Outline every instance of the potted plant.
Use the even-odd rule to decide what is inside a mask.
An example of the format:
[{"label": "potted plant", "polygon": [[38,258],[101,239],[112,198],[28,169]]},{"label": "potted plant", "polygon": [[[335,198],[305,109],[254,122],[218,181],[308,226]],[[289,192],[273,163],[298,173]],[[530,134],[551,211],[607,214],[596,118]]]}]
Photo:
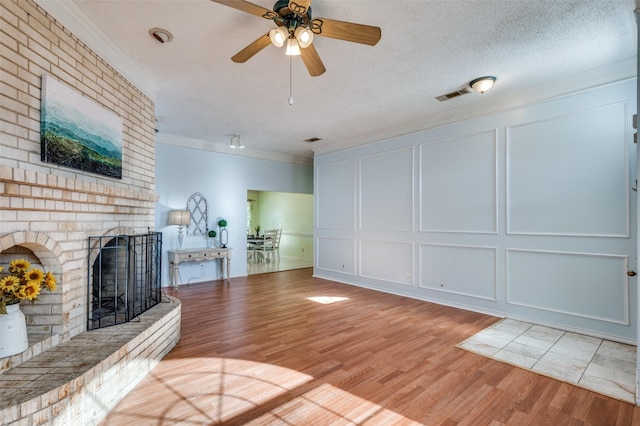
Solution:
[{"label": "potted plant", "polygon": [[259,237],[260,233],[260,229],[261,229],[260,225],[257,225],[255,228],[255,232],[256,232],[255,236],[258,237]]},{"label": "potted plant", "polygon": [[38,268],[31,268],[31,263],[24,259],[15,259],[9,263],[8,272],[4,272],[4,268],[0,266],[0,359],[22,352],[28,348],[28,341],[25,315],[20,309],[20,302],[25,299],[34,304],[42,290],[55,291],[56,287],[56,279],[50,271],[46,273]]},{"label": "potted plant", "polygon": [[209,247],[214,247],[215,245],[215,237],[217,236],[217,232],[214,230],[210,230],[207,235],[210,238],[209,243]]}]

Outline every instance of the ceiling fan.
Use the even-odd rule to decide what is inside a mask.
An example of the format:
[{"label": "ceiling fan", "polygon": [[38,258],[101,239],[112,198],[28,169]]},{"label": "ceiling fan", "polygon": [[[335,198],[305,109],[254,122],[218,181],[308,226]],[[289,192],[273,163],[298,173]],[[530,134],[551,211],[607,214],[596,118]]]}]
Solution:
[{"label": "ceiling fan", "polygon": [[324,18],[312,18],[311,4],[312,0],[278,0],[271,11],[263,7],[246,1],[238,0],[211,0],[213,1],[275,22],[278,26],[249,45],[232,57],[232,61],[239,63],[245,62],[270,44],[280,47],[287,44],[286,55],[300,55],[310,75],[317,76],[323,74],[326,70],[312,42],[315,35],[374,46],[381,39],[381,31],[379,27],[340,21]]}]

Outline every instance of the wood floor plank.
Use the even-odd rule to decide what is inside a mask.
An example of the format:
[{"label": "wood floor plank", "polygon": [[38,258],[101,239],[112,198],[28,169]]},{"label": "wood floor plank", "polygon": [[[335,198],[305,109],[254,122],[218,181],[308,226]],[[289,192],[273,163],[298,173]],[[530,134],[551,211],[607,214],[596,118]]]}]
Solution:
[{"label": "wood floor plank", "polygon": [[[311,269],[306,269],[235,278],[228,284],[221,281],[183,286],[172,294],[182,300],[182,329],[180,342],[140,384],[103,420],[102,425],[273,425],[337,425],[342,424],[405,425],[632,425],[640,423],[640,408],[596,393],[459,349],[455,345],[497,321],[495,317],[314,278]],[[346,299],[332,303],[317,303],[312,297],[342,297]]]}]

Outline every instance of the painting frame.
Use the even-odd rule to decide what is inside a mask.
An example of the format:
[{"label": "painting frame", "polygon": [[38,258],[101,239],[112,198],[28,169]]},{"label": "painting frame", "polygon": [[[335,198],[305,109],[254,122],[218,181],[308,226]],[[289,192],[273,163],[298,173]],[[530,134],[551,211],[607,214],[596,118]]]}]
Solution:
[{"label": "painting frame", "polygon": [[40,136],[41,140],[41,161],[114,178],[122,179],[122,150],[123,146],[122,119],[116,114],[48,75],[42,75]]}]

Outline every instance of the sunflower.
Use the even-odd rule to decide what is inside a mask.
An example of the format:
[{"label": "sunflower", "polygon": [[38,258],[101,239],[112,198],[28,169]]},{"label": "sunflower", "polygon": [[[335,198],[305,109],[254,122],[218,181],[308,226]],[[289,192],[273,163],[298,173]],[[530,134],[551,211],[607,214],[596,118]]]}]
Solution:
[{"label": "sunflower", "polygon": [[11,260],[9,267],[9,271],[12,273],[22,272],[26,271],[30,268],[30,264],[27,260],[23,259],[16,259],[12,261]]},{"label": "sunflower", "polygon": [[23,287],[21,290],[24,292],[24,299],[26,299],[32,301],[36,299],[39,294],[41,289],[40,286],[39,282],[32,281],[28,281]]},{"label": "sunflower", "polygon": [[24,259],[17,259],[10,262],[9,268],[9,272],[4,272],[4,268],[0,266],[0,315],[7,314],[6,306],[19,303],[23,300],[27,300],[32,303],[36,301],[42,290],[55,291],[57,283],[56,279],[51,272],[45,273],[43,270],[36,267],[32,268],[30,262]]},{"label": "sunflower", "polygon": [[44,279],[44,284],[46,288],[50,291],[55,291],[57,282],[54,276],[51,272],[47,272]]},{"label": "sunflower", "polygon": [[16,290],[19,286],[20,284],[20,279],[14,276],[7,276],[1,279],[0,280],[0,292],[12,292]]},{"label": "sunflower", "polygon": [[28,282],[32,282],[37,284],[40,285],[40,284],[44,278],[44,273],[41,269],[33,268],[27,272],[25,278],[26,278]]}]

